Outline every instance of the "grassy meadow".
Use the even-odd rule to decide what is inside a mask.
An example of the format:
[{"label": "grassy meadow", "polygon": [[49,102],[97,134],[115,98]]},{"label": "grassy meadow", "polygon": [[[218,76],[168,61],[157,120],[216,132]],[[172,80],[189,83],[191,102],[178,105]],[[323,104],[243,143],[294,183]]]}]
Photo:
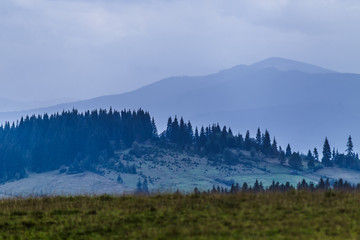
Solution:
[{"label": "grassy meadow", "polygon": [[8,199],[0,201],[0,239],[360,239],[360,193],[322,192],[308,192],[292,191],[285,193],[243,193],[222,195],[218,194],[193,194],[189,195],[173,194],[168,194],[141,196],[112,196],[108,195],[98,196],[55,197],[49,197],[18,199]]}]

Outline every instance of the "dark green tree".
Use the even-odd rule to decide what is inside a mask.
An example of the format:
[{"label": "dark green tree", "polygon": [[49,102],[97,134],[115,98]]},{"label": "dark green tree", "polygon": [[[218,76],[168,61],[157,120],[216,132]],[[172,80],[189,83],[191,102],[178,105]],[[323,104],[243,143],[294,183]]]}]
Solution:
[{"label": "dark green tree", "polygon": [[346,155],[348,157],[352,158],[354,156],[353,149],[353,144],[351,136],[351,134],[348,138],[347,144]]},{"label": "dark green tree", "polygon": [[297,152],[293,152],[289,159],[289,165],[293,168],[300,170],[302,166],[302,160],[300,154]]},{"label": "dark green tree", "polygon": [[262,143],[262,137],[261,132],[259,127],[257,130],[256,136],[256,140],[255,138],[257,147],[258,150],[261,149]]},{"label": "dark green tree", "polygon": [[277,156],[278,154],[278,150],[277,143],[275,137],[273,138],[273,142],[271,146],[271,153],[273,156]]},{"label": "dark green tree", "polygon": [[319,156],[317,148],[314,148],[313,152],[314,160],[317,162],[319,162]]},{"label": "dark green tree", "polygon": [[249,129],[246,133],[245,138],[245,144],[244,142],[245,146],[245,150],[249,151],[251,148],[251,141]]},{"label": "dark green tree", "polygon": [[313,168],[315,165],[315,160],[310,150],[309,150],[306,158],[308,162],[307,161],[308,168]]},{"label": "dark green tree", "polygon": [[266,129],[263,140],[262,150],[264,154],[269,155],[271,154],[271,141],[269,132]]},{"label": "dark green tree", "polygon": [[323,147],[323,153],[322,151],[323,155],[322,160],[323,165],[328,167],[332,166],[331,155],[332,157],[331,152],[331,150],[329,142],[327,138],[325,138],[325,141]]},{"label": "dark green tree", "polygon": [[282,149],[280,145],[279,147],[279,155],[278,157],[281,165],[285,165],[286,161],[286,158],[285,153]]},{"label": "dark green tree", "polygon": [[286,148],[286,157],[290,157],[292,154],[291,148],[289,143]]}]

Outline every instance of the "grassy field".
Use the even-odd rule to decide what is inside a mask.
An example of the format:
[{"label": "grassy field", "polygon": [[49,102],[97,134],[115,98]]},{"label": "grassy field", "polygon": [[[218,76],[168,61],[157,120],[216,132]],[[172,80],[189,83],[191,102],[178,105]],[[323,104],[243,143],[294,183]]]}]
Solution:
[{"label": "grassy field", "polygon": [[325,192],[308,193],[292,191],[287,193],[243,193],[228,195],[213,194],[187,195],[176,194],[143,196],[110,196],[106,195],[94,197],[87,196],[71,197],[50,197],[0,200],[0,239],[360,239],[360,194]]}]

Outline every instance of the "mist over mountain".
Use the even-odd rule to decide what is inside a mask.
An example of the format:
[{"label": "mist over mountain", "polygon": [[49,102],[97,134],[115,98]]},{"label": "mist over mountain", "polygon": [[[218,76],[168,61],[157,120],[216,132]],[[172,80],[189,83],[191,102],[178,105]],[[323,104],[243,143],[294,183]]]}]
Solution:
[{"label": "mist over mountain", "polygon": [[290,141],[294,150],[306,151],[316,146],[320,149],[326,136],[330,139],[330,146],[344,150],[347,137],[351,134],[354,140],[355,150],[359,150],[360,136],[360,112],[357,105],[360,99],[358,92],[360,88],[360,74],[341,73],[308,64],[281,58],[270,58],[251,65],[239,65],[216,73],[203,76],[184,76],[172,77],[164,79],[131,92],[115,95],[104,96],[82,101],[73,102],[29,111],[0,113],[1,121],[18,119],[22,115],[37,113],[50,113],[75,108],[81,111],[98,108],[133,109],[141,108],[151,112],[156,120],[159,130],[165,130],[167,118],[171,115],[178,115],[192,120],[193,125],[206,125],[216,122],[232,127],[233,131],[244,133],[248,128],[254,136],[257,127],[270,130],[283,147]]},{"label": "mist over mountain", "polygon": [[74,101],[73,99],[58,99],[39,101],[29,101],[31,102],[16,101],[9,99],[4,98],[0,98],[0,112],[22,111],[38,108],[45,107],[61,103],[67,102]]}]

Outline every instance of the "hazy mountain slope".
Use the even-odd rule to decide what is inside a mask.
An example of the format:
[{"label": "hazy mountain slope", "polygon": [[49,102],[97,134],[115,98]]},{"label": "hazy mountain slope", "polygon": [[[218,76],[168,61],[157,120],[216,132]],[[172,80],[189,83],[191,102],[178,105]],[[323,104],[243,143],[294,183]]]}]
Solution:
[{"label": "hazy mountain slope", "polygon": [[276,57],[272,57],[261,61],[250,66],[261,69],[264,68],[271,68],[271,67],[284,71],[295,70],[308,73],[335,73],[335,71],[334,71],[320,67],[305,63],[292,60],[288,59],[280,58]]},{"label": "hazy mountain slope", "polygon": [[[135,164],[137,173],[133,174],[118,172],[112,169],[102,168],[101,174],[87,171],[79,173],[71,174],[61,171],[53,171],[41,173],[30,173],[28,177],[18,180],[6,182],[0,185],[0,198],[35,195],[68,195],[91,194],[122,194],[136,191],[139,179],[142,183],[146,177],[148,184],[148,190],[156,192],[173,192],[177,190],[190,192],[196,187],[202,190],[212,189],[214,185],[229,189],[232,183],[237,183],[241,185],[245,182],[253,185],[256,180],[261,181],[265,187],[271,185],[273,180],[282,183],[288,182],[294,186],[304,178],[308,182],[317,183],[320,177],[327,178],[332,182],[341,178],[353,184],[360,183],[360,171],[334,167],[325,167],[315,171],[307,168],[305,162],[303,162],[304,167],[302,171],[294,170],[287,165],[283,166],[279,164],[279,160],[265,157],[261,154],[251,157],[249,152],[243,150],[238,164],[232,165],[217,165],[205,157],[201,157],[192,153],[173,151],[173,150],[157,148],[151,145],[142,145],[139,147],[151,150],[144,154],[131,154],[129,149],[117,152],[118,159],[124,164]],[[116,180],[120,174],[122,182]]]},{"label": "hazy mountain slope", "polygon": [[206,76],[185,77],[171,77],[128,93],[100,97],[88,100],[58,105],[52,107],[25,112],[0,113],[1,120],[8,119],[13,119],[25,114],[61,111],[65,109],[77,108],[83,110],[112,107],[117,109],[130,108],[142,108],[148,110],[155,118],[160,130],[164,129],[167,119],[171,115],[180,115],[190,120],[197,125],[218,122],[232,127],[235,132],[249,129],[254,133],[257,127],[268,128],[283,146],[289,142],[297,149],[305,151],[310,147],[321,147],[323,139],[328,135],[330,142],[341,151],[345,148],[346,139],[349,134],[353,135],[356,151],[360,138],[360,119],[359,108],[360,96],[357,91],[360,87],[360,75],[354,74],[337,73],[320,67],[281,58],[271,58],[249,66],[241,65]]}]

